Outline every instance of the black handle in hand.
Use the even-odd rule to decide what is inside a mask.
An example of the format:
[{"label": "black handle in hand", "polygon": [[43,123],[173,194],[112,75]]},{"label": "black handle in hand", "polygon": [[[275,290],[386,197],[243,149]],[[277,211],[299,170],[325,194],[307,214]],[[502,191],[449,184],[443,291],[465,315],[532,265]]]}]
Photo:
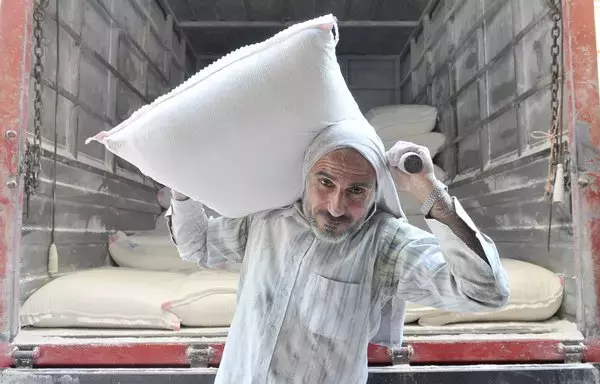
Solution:
[{"label": "black handle in hand", "polygon": [[419,155],[412,152],[410,152],[403,155],[401,161],[401,165],[404,171],[411,174],[416,174],[421,172],[423,168],[423,161]]}]

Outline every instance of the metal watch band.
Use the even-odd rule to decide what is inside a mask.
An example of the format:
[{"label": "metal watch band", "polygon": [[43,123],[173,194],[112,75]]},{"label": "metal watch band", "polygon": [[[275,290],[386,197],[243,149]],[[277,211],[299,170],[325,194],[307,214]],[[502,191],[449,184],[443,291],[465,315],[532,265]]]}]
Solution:
[{"label": "metal watch band", "polygon": [[433,206],[448,190],[447,186],[438,180],[436,180],[433,191],[432,192],[427,199],[420,208],[420,212],[425,216],[427,216],[433,207]]}]

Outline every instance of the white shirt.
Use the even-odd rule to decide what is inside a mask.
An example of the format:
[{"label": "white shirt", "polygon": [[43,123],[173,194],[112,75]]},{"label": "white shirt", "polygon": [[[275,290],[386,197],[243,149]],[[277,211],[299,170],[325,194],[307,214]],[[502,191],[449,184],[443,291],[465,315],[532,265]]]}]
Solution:
[{"label": "white shirt", "polygon": [[454,199],[456,212],[475,233],[483,248],[487,262],[472,250],[445,225],[435,220],[426,219],[434,235],[383,212],[375,212],[355,236],[339,244],[332,244],[316,239],[302,213],[300,204],[238,219],[215,218],[207,219],[201,204],[191,200],[173,202],[167,216],[172,237],[183,259],[196,261],[203,268],[222,268],[229,263],[241,263],[238,302],[215,383],[311,383],[365,383],[367,379],[367,347],[380,328],[382,306],[393,299],[402,306],[403,300],[453,311],[487,311],[505,304],[509,294],[507,279],[494,243],[477,229],[458,201]]}]

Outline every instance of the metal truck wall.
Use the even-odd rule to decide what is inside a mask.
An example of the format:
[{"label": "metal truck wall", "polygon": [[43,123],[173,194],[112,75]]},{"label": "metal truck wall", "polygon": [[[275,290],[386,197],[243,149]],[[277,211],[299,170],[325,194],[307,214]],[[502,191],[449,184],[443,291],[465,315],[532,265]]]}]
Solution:
[{"label": "metal truck wall", "polygon": [[[173,18],[155,1],[91,1],[74,2],[61,0],[59,4],[59,51],[57,141],[58,145],[56,171],[55,239],[59,256],[59,273],[104,265],[107,261],[107,233],[112,230],[135,230],[152,229],[160,210],[156,204],[154,183],[140,175],[132,165],[114,156],[98,144],[85,145],[83,140],[99,131],[108,129],[126,118],[136,109],[172,88],[196,70],[196,57],[173,27]],[[31,293],[49,281],[47,267],[52,221],[52,205],[54,114],[56,91],[56,0],[52,0],[44,13],[43,30],[43,88],[42,135],[44,139],[44,151],[42,161],[42,183],[38,194],[30,198],[29,211],[24,213],[23,224],[21,275],[21,300],[25,300]],[[397,56],[346,56],[340,56],[340,64],[351,89],[363,111],[376,106],[399,102],[399,62]],[[33,85],[29,93],[30,116],[29,132],[33,134],[34,98]],[[200,56],[198,62],[200,68],[216,58]]]},{"label": "metal truck wall", "polygon": [[19,157],[23,142],[23,135],[27,119],[27,87],[29,67],[28,55],[24,54],[29,48],[31,17],[31,2],[26,0],[0,1],[0,75],[0,223],[0,369],[12,364],[12,339],[17,332],[18,324],[17,318],[19,304],[14,293],[18,288],[18,281],[16,277],[20,240],[20,224],[22,195],[19,186]]},{"label": "metal truck wall", "polygon": [[364,114],[372,108],[390,104],[395,104],[400,102],[400,94],[398,85],[400,81],[399,60],[397,56],[375,56],[377,55],[363,56],[339,55],[338,60],[342,73],[353,96]]},{"label": "metal truck wall", "polygon": [[[172,19],[152,0],[59,1],[59,32],[57,41],[56,24],[56,0],[51,0],[44,14],[43,29],[43,90],[42,135],[44,139],[44,151],[42,161],[42,180],[39,193],[31,198],[28,215],[23,218],[21,276],[21,301],[49,280],[47,273],[48,250],[52,225],[52,190],[53,172],[54,104],[58,87],[57,134],[58,152],[56,170],[56,211],[55,215],[56,241],[59,257],[59,273],[100,266],[106,263],[108,230],[151,230],[160,211],[156,201],[156,189],[151,181],[142,177],[133,166],[105,151],[103,146],[95,144],[85,145],[83,140],[99,131],[109,129],[128,117],[134,110],[182,82],[185,74],[195,71],[195,57],[186,52],[185,41],[174,31]],[[33,86],[29,93],[29,133],[33,133],[34,95]],[[58,51],[59,60],[58,82],[55,77]]]},{"label": "metal truck wall", "polygon": [[401,62],[401,90],[403,103],[423,103],[437,105],[440,115],[439,128],[449,138],[450,143],[438,160],[451,176],[455,175],[452,191],[461,201],[472,218],[497,243],[501,256],[529,261],[565,275],[565,298],[562,312],[572,320],[576,314],[577,297],[572,245],[572,218],[568,194],[564,206],[553,209],[552,216],[551,249],[547,250],[547,228],[549,220],[549,207],[543,197],[547,173],[549,140],[543,135],[551,126],[550,95],[551,33],[552,21],[545,0],[442,0],[436,4],[424,20],[422,31],[413,38]]}]

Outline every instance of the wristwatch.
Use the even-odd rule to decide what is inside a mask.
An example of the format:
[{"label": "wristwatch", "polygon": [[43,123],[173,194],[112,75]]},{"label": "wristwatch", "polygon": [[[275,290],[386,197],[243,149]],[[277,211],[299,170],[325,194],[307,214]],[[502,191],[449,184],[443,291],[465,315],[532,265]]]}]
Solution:
[{"label": "wristwatch", "polygon": [[421,205],[420,212],[425,216],[427,216],[433,207],[435,203],[447,193],[448,187],[437,179],[434,184],[434,188],[433,190],[425,202]]}]

